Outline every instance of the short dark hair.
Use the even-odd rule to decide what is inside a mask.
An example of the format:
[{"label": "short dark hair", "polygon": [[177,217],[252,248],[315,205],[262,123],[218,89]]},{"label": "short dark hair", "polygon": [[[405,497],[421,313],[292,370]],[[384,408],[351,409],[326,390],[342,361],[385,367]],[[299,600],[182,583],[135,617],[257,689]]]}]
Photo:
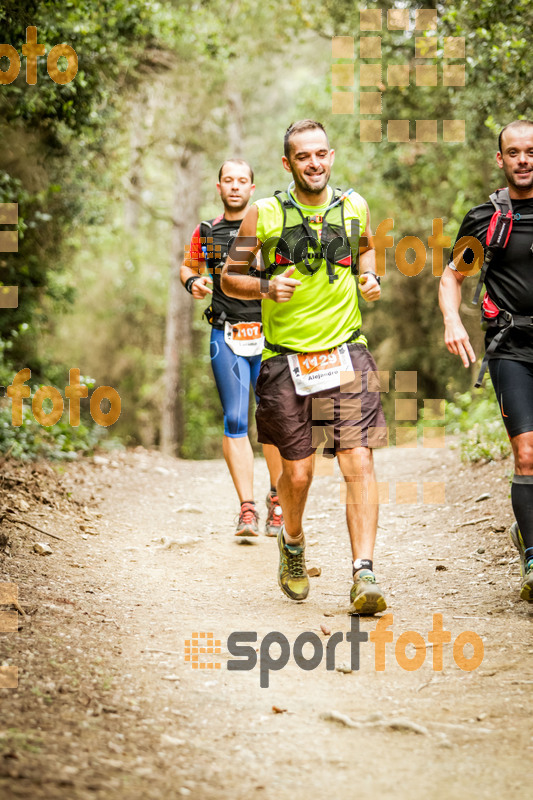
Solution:
[{"label": "short dark hair", "polygon": [[[292,123],[287,129],[284,136],[284,155],[288,160],[290,156],[290,138],[295,134],[308,130],[321,129],[328,140],[326,131],[323,125],[319,122],[309,119],[305,119],[303,120]],[[329,140],[328,145],[329,147]]]},{"label": "short dark hair", "polygon": [[522,127],[533,126],[533,122],[529,120],[515,120],[507,124],[501,131],[498,138],[498,149],[501,154],[502,151],[502,137],[504,132],[510,128],[517,128]]},{"label": "short dark hair", "polygon": [[224,161],[219,170],[218,177],[218,182],[220,182],[222,175],[223,169],[227,164],[231,163],[236,164],[243,165],[247,166],[250,172],[251,179],[251,183],[254,184],[254,175],[253,170],[249,163],[243,159],[237,158],[229,158]]}]

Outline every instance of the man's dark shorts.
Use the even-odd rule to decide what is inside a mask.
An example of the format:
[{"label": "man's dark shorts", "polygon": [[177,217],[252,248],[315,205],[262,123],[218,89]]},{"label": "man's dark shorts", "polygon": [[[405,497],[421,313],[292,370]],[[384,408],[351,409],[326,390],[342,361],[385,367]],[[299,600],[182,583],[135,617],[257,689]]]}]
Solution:
[{"label": "man's dark shorts", "polygon": [[324,390],[308,396],[297,396],[289,369],[287,356],[282,355],[271,357],[262,363],[256,386],[256,393],[259,399],[256,415],[259,442],[277,446],[283,458],[290,460],[301,460],[311,455],[318,449],[330,458],[338,451],[362,446],[372,448],[386,446],[388,442],[386,423],[380,400],[379,374],[374,359],[366,347],[361,344],[352,344],[348,346],[354,370],[354,379],[343,387]]},{"label": "man's dark shorts", "polygon": [[492,358],[489,362],[489,368],[492,381],[504,423],[510,438],[533,430],[533,363],[519,361],[501,358]]}]

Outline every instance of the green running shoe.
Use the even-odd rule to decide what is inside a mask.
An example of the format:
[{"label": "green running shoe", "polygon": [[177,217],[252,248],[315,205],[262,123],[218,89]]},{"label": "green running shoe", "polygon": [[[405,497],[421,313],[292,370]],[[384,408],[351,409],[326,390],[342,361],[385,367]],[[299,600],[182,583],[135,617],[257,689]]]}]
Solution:
[{"label": "green running shoe", "polygon": [[278,578],[278,583],[282,590],[290,599],[297,600],[303,600],[307,597],[309,590],[309,581],[305,564],[305,544],[301,545],[290,545],[285,543],[284,536],[284,528],[280,527],[277,539],[280,555]]},{"label": "green running shoe", "polygon": [[265,535],[276,538],[283,523],[283,516],[282,511],[277,494],[270,491],[266,496],[267,516],[265,527]]},{"label": "green running shoe", "polygon": [[533,604],[533,560],[526,563],[525,552],[525,548],[521,533],[516,522],[510,527],[510,537],[513,544],[519,552],[521,567],[521,575],[523,578],[520,594],[521,599]]},{"label": "green running shoe", "polygon": [[350,594],[351,604],[349,614],[373,615],[385,611],[387,607],[387,603],[372,571],[367,569],[360,569],[354,578],[354,582]]}]

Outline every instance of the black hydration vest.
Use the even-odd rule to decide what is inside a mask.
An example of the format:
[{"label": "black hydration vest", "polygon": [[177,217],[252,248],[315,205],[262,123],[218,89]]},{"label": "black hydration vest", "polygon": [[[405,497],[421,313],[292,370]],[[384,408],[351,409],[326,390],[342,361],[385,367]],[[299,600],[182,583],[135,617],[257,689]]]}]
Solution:
[{"label": "black hydration vest", "polygon": [[[495,210],[487,232],[485,258],[481,269],[472,304],[477,305],[485,279],[486,274],[493,257],[497,252],[506,249],[512,230],[514,219],[532,219],[533,215],[514,215],[508,187],[496,191],[489,196]],[[486,350],[476,382],[474,387],[479,388],[482,384],[488,361],[500,344],[504,342],[513,328],[528,328],[533,326],[533,316],[518,315],[498,307],[486,291],[482,303],[482,326],[487,327],[494,327],[499,328]]]},{"label": "black hydration vest", "polygon": [[204,310],[204,315],[209,323],[214,327],[219,329],[223,328],[226,320],[232,323],[256,321],[261,321],[261,300],[243,300],[226,296],[221,289],[221,273],[232,244],[240,226],[240,221],[230,221],[221,216],[211,220],[201,221],[199,228],[200,239],[205,261],[213,280],[213,293],[210,306]]},{"label": "black hydration vest", "polygon": [[[360,233],[359,219],[351,219],[350,232],[347,231],[344,215],[344,201],[348,194],[335,189],[331,203],[322,215],[304,216],[301,209],[296,205],[287,192],[277,191],[274,195],[280,204],[283,214],[283,227],[279,237],[271,237],[262,244],[262,255],[266,274],[269,278],[273,275],[284,272],[287,267],[295,263],[301,274],[315,275],[325,261],[329,280],[331,284],[339,277],[335,273],[335,267],[339,266],[351,269],[353,275],[357,274],[358,262],[357,256]],[[310,222],[322,224],[320,240],[317,231],[311,228]]]}]

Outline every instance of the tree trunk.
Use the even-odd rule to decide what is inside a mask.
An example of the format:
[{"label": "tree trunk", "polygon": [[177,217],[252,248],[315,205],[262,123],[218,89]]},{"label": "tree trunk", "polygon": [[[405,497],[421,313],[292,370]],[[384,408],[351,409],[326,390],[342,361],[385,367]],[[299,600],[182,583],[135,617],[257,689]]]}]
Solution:
[{"label": "tree trunk", "polygon": [[244,152],[243,148],[244,134],[244,122],[242,98],[240,92],[231,91],[227,91],[228,113],[228,147],[229,157],[242,158]]},{"label": "tree trunk", "polygon": [[198,178],[201,155],[186,148],[181,148],[175,162],[175,178],[172,216],[171,261],[169,295],[166,325],[165,350],[165,359],[166,363],[162,417],[161,448],[164,453],[177,456],[184,437],[184,389],[181,378],[184,355],[191,352],[193,337],[192,325],[193,319],[193,298],[181,285],[179,274],[185,251],[198,220],[200,201],[200,189]]},{"label": "tree trunk", "polygon": [[150,144],[150,133],[153,126],[157,102],[156,93],[151,93],[147,97],[143,95],[133,109],[130,142],[130,166],[126,184],[126,194],[124,214],[124,226],[126,231],[133,234],[137,232],[140,218],[142,194],[144,183],[144,155]]}]

